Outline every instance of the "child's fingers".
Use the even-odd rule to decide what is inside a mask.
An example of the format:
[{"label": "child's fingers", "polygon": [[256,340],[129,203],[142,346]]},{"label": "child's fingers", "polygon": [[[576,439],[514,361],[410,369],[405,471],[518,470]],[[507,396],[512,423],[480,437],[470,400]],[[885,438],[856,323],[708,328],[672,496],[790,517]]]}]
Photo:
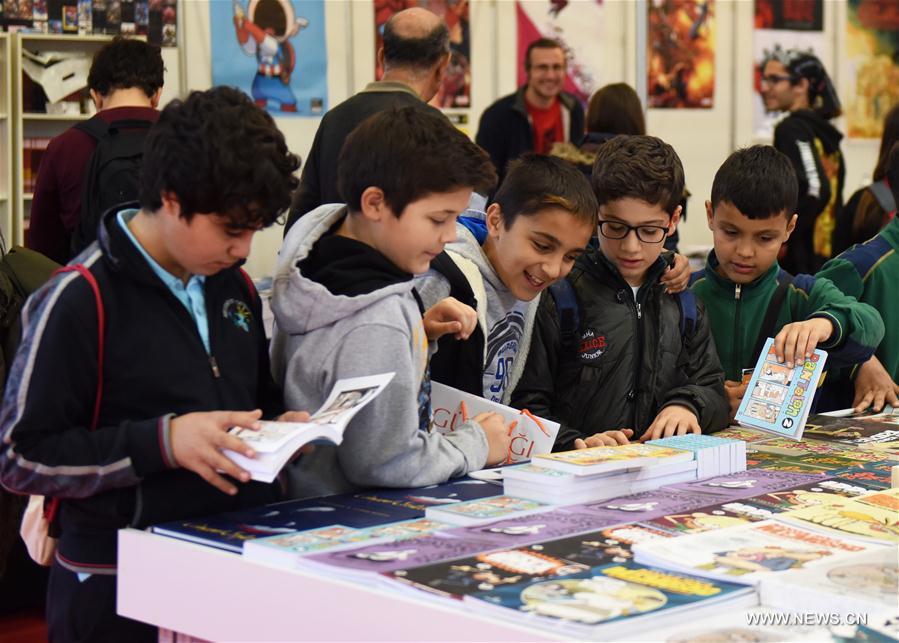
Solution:
[{"label": "child's fingers", "polygon": [[310,415],[307,411],[287,411],[279,416],[277,419],[282,422],[308,422]]},{"label": "child's fingers", "polygon": [[202,477],[206,482],[223,492],[229,495],[235,495],[237,491],[236,487],[220,475],[211,467],[207,465],[197,467],[196,473]]},{"label": "child's fingers", "polygon": [[623,431],[619,430],[620,431],[613,431],[606,434],[613,439],[614,443],[613,445],[625,445],[629,443],[628,437]]},{"label": "child's fingers", "polygon": [[870,407],[874,397],[874,390],[869,390],[862,396],[860,400],[857,394],[856,399],[853,404],[853,408],[855,412],[861,412],[865,411],[869,407]]},{"label": "child's fingers", "polygon": [[255,429],[259,428],[258,421],[262,415],[260,408],[252,411],[225,411],[217,412],[213,414],[220,429],[227,430],[235,426],[243,428]]},{"label": "child's fingers", "polygon": [[784,355],[784,348],[788,338],[790,326],[789,324],[781,330],[775,337],[773,346],[775,351],[775,355],[779,363],[785,362]]},{"label": "child's fingers", "polygon": [[576,438],[574,442],[574,449],[579,450],[587,448],[586,442],[582,439],[578,438]]},{"label": "child's fingers", "polygon": [[220,450],[230,450],[243,455],[249,458],[255,457],[255,451],[242,440],[237,437],[227,433],[214,434],[212,441],[212,446]]},{"label": "child's fingers", "polygon": [[798,328],[794,326],[790,330],[787,335],[784,346],[784,361],[788,367],[792,367],[795,359],[799,332]]}]

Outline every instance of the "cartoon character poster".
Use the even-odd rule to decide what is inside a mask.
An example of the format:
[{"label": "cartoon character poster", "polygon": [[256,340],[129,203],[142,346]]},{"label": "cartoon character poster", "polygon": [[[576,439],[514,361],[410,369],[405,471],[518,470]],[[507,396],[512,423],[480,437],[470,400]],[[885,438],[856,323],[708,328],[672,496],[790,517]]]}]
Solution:
[{"label": "cartoon character poster", "polygon": [[899,4],[893,0],[849,0],[847,10],[844,68],[845,72],[841,95],[847,120],[848,136],[858,138],[881,138],[884,116],[899,100]]},{"label": "cartoon character poster", "polygon": [[212,84],[236,86],[251,96],[257,104],[267,109],[275,116],[320,116],[327,108],[327,58],[323,0],[235,0],[228,2],[218,0],[210,3],[210,24],[212,59]]},{"label": "cartoon character poster", "polygon": [[648,106],[654,108],[713,108],[715,85],[715,57],[716,25],[714,0],[663,0],[648,3],[647,78]]},{"label": "cartoon character poster", "polygon": [[594,92],[601,87],[601,42],[603,35],[603,9],[601,0],[581,0],[574,2],[567,0],[518,0],[516,5],[517,23],[517,37],[518,85],[523,86],[527,80],[524,65],[524,59],[528,45],[538,38],[550,38],[559,42],[565,51],[567,66],[567,74],[563,89],[579,98],[583,103],[587,103]]},{"label": "cartoon character poster", "polygon": [[[447,25],[449,32],[451,58],[445,74],[442,86],[430,104],[439,108],[467,108],[471,106],[471,45],[469,25],[469,0],[374,0],[375,16],[375,53],[383,46],[382,36],[384,25],[395,13],[413,7],[420,7],[428,10],[441,17]],[[376,78],[380,79],[384,72],[376,63]]]}]

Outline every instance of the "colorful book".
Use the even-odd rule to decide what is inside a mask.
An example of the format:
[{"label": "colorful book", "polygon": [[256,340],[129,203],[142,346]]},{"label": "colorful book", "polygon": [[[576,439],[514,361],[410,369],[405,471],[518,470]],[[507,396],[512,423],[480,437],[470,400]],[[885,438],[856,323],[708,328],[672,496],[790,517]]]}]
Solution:
[{"label": "colorful book", "polygon": [[641,524],[668,532],[673,535],[691,534],[717,530],[753,523],[772,518],[775,514],[775,510],[754,505],[747,501],[736,500],[703,507],[692,511],[675,513],[657,517],[649,520]]},{"label": "colorful book", "polygon": [[426,517],[435,520],[455,525],[464,526],[486,523],[502,519],[528,515],[551,510],[551,505],[531,500],[503,495],[455,504],[429,507],[426,511]]},{"label": "colorful book", "polygon": [[574,473],[578,475],[589,475],[654,465],[693,460],[695,455],[690,451],[637,443],[611,447],[597,447],[539,455],[533,460],[540,466]]},{"label": "colorful book", "polygon": [[819,481],[823,476],[759,469],[751,469],[740,473],[717,477],[702,481],[673,485],[672,488],[683,491],[693,491],[718,496],[717,501],[720,502],[722,497],[732,500],[738,500],[773,491],[794,488],[807,483]]},{"label": "colorful book", "polygon": [[827,356],[826,352],[818,349],[809,357],[789,368],[783,363],[778,362],[774,350],[774,338],[769,338],[765,344],[748,385],[745,394],[735,417],[736,423],[749,428],[796,440],[801,439],[806,420],[809,414],[815,393]]},{"label": "colorful book", "polygon": [[681,449],[693,452],[697,465],[696,474],[698,479],[734,473],[746,470],[746,445],[744,441],[717,436],[698,434],[687,434],[648,441],[651,445]]},{"label": "colorful book", "polygon": [[837,537],[849,537],[882,544],[899,543],[899,513],[892,504],[899,495],[899,489],[882,490],[871,495],[854,498],[844,498],[822,505],[801,507],[778,515],[777,520],[792,525],[798,525]]},{"label": "colorful book", "polygon": [[469,418],[484,412],[495,412],[502,416],[506,424],[512,426],[512,438],[506,462],[510,463],[527,461],[537,455],[550,453],[560,426],[557,422],[537,417],[526,411],[521,411],[459,390],[437,382],[431,383],[432,426],[441,433],[450,433],[460,424]]},{"label": "colorful book", "polygon": [[228,450],[223,450],[224,455],[251,474],[252,479],[268,483],[272,482],[284,466],[304,444],[316,441],[323,441],[340,444],[346,427],[352,417],[384,389],[393,378],[393,373],[338,380],[321,408],[313,414],[307,422],[286,422],[270,421],[260,422],[260,429],[234,427],[229,430],[230,434],[241,439],[257,453],[253,458]]},{"label": "colorful book", "polygon": [[652,541],[634,545],[635,560],[643,564],[652,565],[709,578],[749,584],[756,584],[764,575],[814,566],[825,560],[835,560],[879,547],[852,539],[825,535],[799,526],[783,524],[777,520],[767,520],[750,524],[682,536],[674,539]]},{"label": "colorful book", "polygon": [[863,486],[842,481],[838,479],[824,479],[816,482],[803,484],[798,487],[765,493],[745,499],[745,503],[779,513],[802,507],[826,505],[841,501],[845,498],[852,498],[867,494],[871,491]]},{"label": "colorful book", "polygon": [[860,450],[869,451],[886,459],[899,460],[899,410],[888,406],[880,413],[869,412],[847,416],[817,415],[808,419],[807,436],[817,440],[845,446],[855,451]]}]

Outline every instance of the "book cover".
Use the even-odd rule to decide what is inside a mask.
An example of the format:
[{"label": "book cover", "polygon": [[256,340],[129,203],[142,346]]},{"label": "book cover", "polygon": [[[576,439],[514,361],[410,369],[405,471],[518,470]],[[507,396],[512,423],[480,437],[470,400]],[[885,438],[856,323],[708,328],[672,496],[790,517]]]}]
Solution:
[{"label": "book cover", "polygon": [[[810,439],[806,433],[803,440],[799,442],[784,438],[774,438],[753,443],[751,448],[757,451],[765,452],[787,457],[800,457],[810,455],[844,457],[849,456],[855,459],[866,461],[877,461],[884,458],[876,453],[862,452],[858,450],[853,450],[851,446],[838,443]],[[811,425],[807,421],[806,428]]]},{"label": "book cover", "polygon": [[750,499],[746,501],[730,501],[704,507],[694,511],[683,512],[665,515],[648,520],[644,524],[677,535],[706,532],[757,522],[771,518],[776,513],[772,509],[751,504]]},{"label": "book cover", "polygon": [[501,495],[501,491],[496,485],[490,484],[485,481],[467,478],[461,478],[444,483],[425,487],[400,489],[375,489],[362,491],[354,493],[352,497],[371,504],[373,506],[398,507],[419,512],[423,516],[427,507],[454,504]]},{"label": "book cover", "polygon": [[564,508],[567,512],[575,514],[585,514],[608,522],[603,526],[645,521],[663,515],[688,511],[721,502],[720,495],[691,491],[679,491],[671,487],[633,494],[599,502],[574,505]]},{"label": "book cover", "polygon": [[770,434],[748,428],[737,426],[732,426],[717,432],[713,435],[727,439],[735,439],[744,441],[748,444],[771,439]]},{"label": "book cover", "polygon": [[794,488],[771,492],[747,498],[744,502],[757,507],[763,507],[778,513],[802,507],[830,504],[845,498],[857,497],[869,493],[867,488],[836,479],[826,479],[815,482],[804,484]]},{"label": "book cover", "polygon": [[775,354],[773,338],[769,338],[763,348],[735,418],[738,424],[753,429],[797,440],[802,437],[805,421],[808,416],[827,355],[825,351],[816,349],[812,355],[792,368],[778,362]]},{"label": "book cover", "polygon": [[579,475],[589,475],[595,473],[647,466],[649,465],[692,460],[694,456],[693,452],[683,450],[637,443],[611,447],[597,447],[540,455],[535,458],[535,463],[539,466],[573,472]]},{"label": "book cover", "polygon": [[487,524],[456,528],[445,531],[447,535],[490,542],[493,548],[510,548],[524,546],[545,540],[564,537],[591,531],[622,522],[620,518],[601,518],[586,514],[568,512],[569,507],[560,507],[547,512],[496,521]]},{"label": "book cover", "polygon": [[816,440],[829,442],[839,445],[844,445],[855,450],[870,451],[887,458],[899,459],[899,410],[888,406],[883,412],[854,414],[850,416],[814,415],[807,422],[807,436]]},{"label": "book cover", "polygon": [[892,461],[881,461],[879,462],[866,463],[839,470],[832,471],[831,475],[842,480],[872,488],[887,489],[892,486],[892,479],[894,468],[896,463]]},{"label": "book cover", "polygon": [[687,535],[672,539],[646,542],[634,546],[635,560],[640,563],[659,566],[705,577],[754,584],[765,574],[809,567],[829,558],[836,558],[871,550],[875,545],[867,545],[859,541],[825,535],[797,526],[784,524],[775,519],[752,524]]},{"label": "book cover", "polygon": [[685,491],[696,491],[707,494],[718,496],[718,503],[723,496],[730,500],[739,500],[771,491],[797,487],[803,484],[819,480],[822,476],[761,469],[751,469],[740,473],[716,477],[705,480],[674,485],[670,488]]},{"label": "book cover", "polygon": [[794,525],[798,525],[838,537],[845,536],[883,544],[899,543],[899,511],[876,501],[869,501],[863,496],[856,498],[844,498],[822,505],[801,507],[778,515],[777,520]]},{"label": "book cover", "polygon": [[431,382],[432,426],[442,433],[451,433],[460,424],[469,418],[484,412],[495,412],[500,414],[507,425],[514,422],[511,446],[505,463],[523,462],[539,454],[550,453],[561,425],[553,421],[535,416],[526,411],[521,411],[459,390],[437,382]]},{"label": "book cover", "polygon": [[426,516],[432,519],[459,525],[467,525],[487,522],[549,510],[551,506],[540,502],[504,495],[486,498],[448,505],[429,506],[426,511]]}]

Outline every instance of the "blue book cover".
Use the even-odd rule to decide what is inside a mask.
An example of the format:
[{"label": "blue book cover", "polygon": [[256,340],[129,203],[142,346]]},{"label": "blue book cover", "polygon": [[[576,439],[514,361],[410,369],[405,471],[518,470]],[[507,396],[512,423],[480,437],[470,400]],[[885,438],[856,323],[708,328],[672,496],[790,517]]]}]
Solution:
[{"label": "blue book cover", "polygon": [[775,354],[773,338],[769,338],[764,346],[735,418],[736,422],[743,426],[794,440],[800,440],[827,357],[827,352],[816,349],[812,355],[790,368],[784,363],[778,362]]}]

